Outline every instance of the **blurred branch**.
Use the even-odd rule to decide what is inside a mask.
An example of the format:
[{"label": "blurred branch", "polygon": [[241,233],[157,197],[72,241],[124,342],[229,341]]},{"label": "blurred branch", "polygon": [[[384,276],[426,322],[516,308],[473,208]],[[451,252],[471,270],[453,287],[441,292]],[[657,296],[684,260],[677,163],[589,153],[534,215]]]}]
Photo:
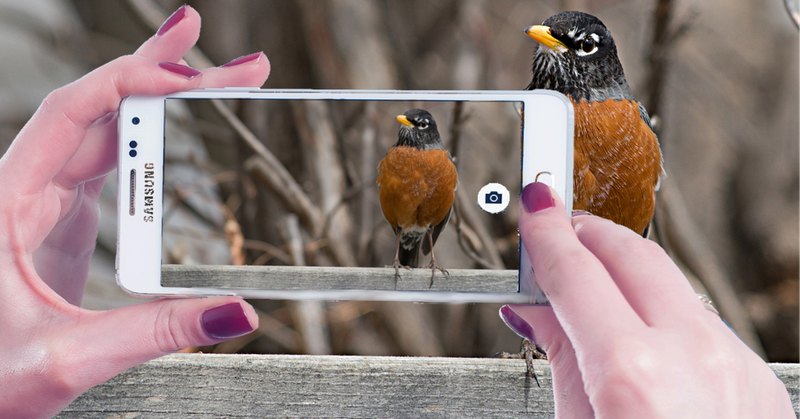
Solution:
[{"label": "blurred branch", "polygon": [[311,160],[316,183],[319,187],[321,205],[323,214],[330,214],[330,222],[326,223],[327,217],[322,219],[322,231],[337,245],[328,247],[336,263],[341,266],[357,266],[347,234],[351,229],[350,217],[344,212],[336,211],[344,201],[343,197],[345,182],[345,174],[336,148],[337,138],[330,116],[329,110],[326,103],[322,101],[306,101],[302,103],[293,103],[292,108],[296,127],[303,142],[309,146],[304,148],[308,153]]},{"label": "blurred branch", "polygon": [[[487,230],[478,219],[462,186],[456,189],[456,198],[453,206],[456,214],[456,230],[459,244],[466,255],[480,266],[489,269],[505,269],[498,249]],[[461,133],[461,127],[468,117],[464,115],[463,102],[455,102],[453,112],[453,120],[450,131],[451,144],[450,148],[453,152],[454,163],[458,166],[458,153],[460,149]],[[490,257],[488,261],[478,254],[473,248],[478,246],[471,246],[464,242],[466,236],[463,224],[470,225]]]},{"label": "blurred branch", "polygon": [[288,252],[291,258],[292,265],[297,266],[305,266],[306,264],[303,247],[303,241],[301,235],[296,214],[288,213],[279,225],[279,231],[288,248]]},{"label": "blurred branch", "polygon": [[[763,358],[765,353],[749,315],[736,294],[728,274],[722,268],[712,247],[698,231],[685,204],[679,188],[670,177],[662,179],[654,225],[661,245],[669,254],[683,262],[705,287],[721,313],[748,346]],[[649,66],[648,83],[648,102],[647,107],[654,116],[659,113],[670,51],[681,37],[688,33],[697,14],[693,13],[674,29],[670,29],[674,3],[670,0],[657,0],[653,18],[654,26],[648,62]]]},{"label": "blurred branch", "polygon": [[648,58],[649,70],[646,85],[648,89],[647,97],[648,101],[646,108],[649,110],[650,114],[655,116],[659,115],[661,99],[663,90],[669,53],[679,39],[687,33],[697,16],[696,12],[691,14],[676,28],[670,31],[670,25],[672,20],[673,6],[672,0],[658,0],[653,18],[653,31]]},{"label": "blurred branch", "polygon": [[[330,338],[325,327],[325,313],[324,302],[318,301],[289,301],[288,305],[304,343],[306,354],[331,354]],[[291,213],[286,215],[279,225],[280,233],[286,243],[294,266],[302,266],[306,264],[304,254],[303,244],[297,216]]]},{"label": "blurred branch", "polygon": [[389,60],[391,52],[385,29],[375,2],[365,2],[357,0],[342,0],[330,3],[333,35],[338,46],[338,50],[347,65],[347,72],[351,88],[358,89],[383,89],[395,87],[397,83],[397,76],[395,67]]},{"label": "blurred branch", "polygon": [[784,5],[789,16],[796,28],[800,29],[800,11],[798,8],[797,0],[784,0]]},{"label": "blurred branch", "polygon": [[[374,184],[376,177],[376,168],[375,153],[377,138],[377,119],[376,102],[368,102],[365,108],[365,121],[360,139],[360,178],[362,183]],[[361,187],[360,192],[359,231],[357,246],[357,254],[361,257],[360,264],[365,265],[371,262],[372,252],[368,250],[373,234],[373,227],[375,216],[375,188]]]},{"label": "blurred branch", "polygon": [[765,359],[765,352],[756,332],[755,327],[744,306],[735,292],[729,277],[721,267],[712,247],[694,223],[680,193],[679,187],[673,183],[672,178],[667,178],[662,181],[660,207],[662,215],[666,217],[665,222],[666,228],[664,232],[670,242],[675,255],[700,279],[721,314],[738,334],[742,341],[761,357]]},{"label": "blurred branch", "polygon": [[[211,100],[213,106],[240,137],[255,151],[256,155],[246,161],[244,167],[255,177],[271,189],[287,206],[290,211],[298,213],[302,222],[315,236],[321,234],[323,218],[320,210],[316,207],[291,175],[280,162],[258,139],[233,112],[229,107],[219,100]],[[166,13],[152,0],[127,0],[139,16],[153,31],[157,30],[167,17]],[[195,68],[203,68],[214,67],[214,63],[195,45],[185,54],[184,58],[189,65]]]},{"label": "blurred branch", "polygon": [[292,211],[298,213],[301,219],[313,235],[319,235],[321,231],[322,216],[319,209],[315,206],[294,178],[275,156],[264,146],[252,132],[233,112],[229,107],[219,100],[211,100],[212,105],[241,138],[257,154],[247,160],[244,165],[245,169],[251,172],[283,200]]}]

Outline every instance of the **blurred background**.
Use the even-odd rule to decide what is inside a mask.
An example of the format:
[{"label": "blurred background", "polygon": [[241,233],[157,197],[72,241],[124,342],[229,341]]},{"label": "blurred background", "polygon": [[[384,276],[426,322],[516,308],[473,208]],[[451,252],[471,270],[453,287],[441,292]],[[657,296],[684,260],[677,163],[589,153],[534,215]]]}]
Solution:
[{"label": "blurred background", "polygon": [[[633,94],[655,115],[668,177],[659,196],[657,239],[686,273],[697,290],[707,292],[747,344],[770,362],[798,362],[798,262],[800,234],[798,144],[798,31],[780,0],[525,0],[360,1],[199,1],[188,1],[204,17],[199,49],[186,58],[191,65],[222,64],[247,53],[264,50],[273,67],[265,88],[408,89],[521,89],[527,86],[535,44],[522,30],[562,10],[582,10],[598,16],[612,31]],[[326,145],[339,172],[332,197],[318,187],[319,148],[293,143],[266,143],[311,200],[326,216],[338,208],[329,232],[315,232],[295,220],[278,196],[250,170],[219,179],[219,200],[238,223],[256,223],[259,237],[242,237],[263,244],[245,249],[245,261],[269,254],[264,263],[390,264],[393,254],[379,255],[394,236],[381,216],[374,180],[376,163],[396,139],[396,132],[375,132],[371,141],[361,134],[338,137]],[[521,340],[501,324],[497,304],[415,304],[407,303],[251,301],[260,313],[260,328],[254,333],[216,346],[190,349],[204,352],[357,354],[488,357],[499,351],[517,351]],[[133,53],[183,1],[160,0],[32,0],[25,2],[0,0],[0,153],[4,151],[48,92],[119,56]],[[467,256],[451,226],[436,245],[437,259],[447,268],[508,267],[516,264],[513,248],[504,237],[514,236],[514,220],[488,221],[479,214],[463,214],[467,245],[483,261]],[[103,195],[100,234],[83,307],[106,310],[140,301],[125,294],[115,285],[116,199],[112,174]],[[456,157],[480,161],[483,152],[505,155],[490,143],[471,142]],[[251,151],[236,135],[224,136],[235,157]],[[237,116],[257,127],[258,113],[241,110]],[[349,151],[361,149],[360,140],[373,147],[362,154]],[[485,170],[501,169],[499,161],[488,161]],[[190,115],[213,123],[218,115]],[[330,245],[329,234],[336,234],[338,246]]]}]

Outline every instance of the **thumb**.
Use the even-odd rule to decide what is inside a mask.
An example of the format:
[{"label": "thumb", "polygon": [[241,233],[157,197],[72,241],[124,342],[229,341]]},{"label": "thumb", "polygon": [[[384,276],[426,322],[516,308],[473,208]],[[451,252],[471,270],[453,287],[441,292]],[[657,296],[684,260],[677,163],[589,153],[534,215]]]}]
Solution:
[{"label": "thumb", "polygon": [[215,297],[199,299],[163,299],[134,305],[105,312],[95,312],[82,318],[71,335],[72,342],[78,344],[80,348],[68,352],[77,357],[72,365],[71,374],[78,374],[76,384],[87,389],[101,383],[134,366],[187,347],[210,345],[252,332],[258,325],[257,315],[251,306],[238,297]]}]

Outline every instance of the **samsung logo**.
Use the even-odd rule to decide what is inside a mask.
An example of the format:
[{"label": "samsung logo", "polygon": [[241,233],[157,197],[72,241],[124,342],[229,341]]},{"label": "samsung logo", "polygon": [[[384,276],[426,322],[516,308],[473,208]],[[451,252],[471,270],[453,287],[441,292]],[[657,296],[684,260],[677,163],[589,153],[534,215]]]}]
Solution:
[{"label": "samsung logo", "polygon": [[153,163],[145,163],[144,168],[144,218],[143,216],[145,222],[153,222],[154,200],[155,174]]}]

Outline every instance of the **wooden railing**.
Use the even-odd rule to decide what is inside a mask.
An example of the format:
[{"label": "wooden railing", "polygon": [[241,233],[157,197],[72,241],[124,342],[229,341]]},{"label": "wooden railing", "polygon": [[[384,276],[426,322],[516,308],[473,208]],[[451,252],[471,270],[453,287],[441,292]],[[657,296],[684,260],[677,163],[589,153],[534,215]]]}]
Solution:
[{"label": "wooden railing", "polygon": [[[112,417],[117,418],[155,417],[196,418],[228,417],[245,418],[281,417],[300,418],[340,417],[355,418],[387,417],[532,418],[552,418],[554,414],[552,383],[549,365],[543,360],[534,363],[541,387],[527,377],[523,361],[500,359],[346,356],[174,354],[136,367],[87,392],[70,405],[58,418]],[[800,364],[769,364],[789,390],[796,413],[800,410]],[[755,386],[759,384],[743,382],[741,386]]]}]

